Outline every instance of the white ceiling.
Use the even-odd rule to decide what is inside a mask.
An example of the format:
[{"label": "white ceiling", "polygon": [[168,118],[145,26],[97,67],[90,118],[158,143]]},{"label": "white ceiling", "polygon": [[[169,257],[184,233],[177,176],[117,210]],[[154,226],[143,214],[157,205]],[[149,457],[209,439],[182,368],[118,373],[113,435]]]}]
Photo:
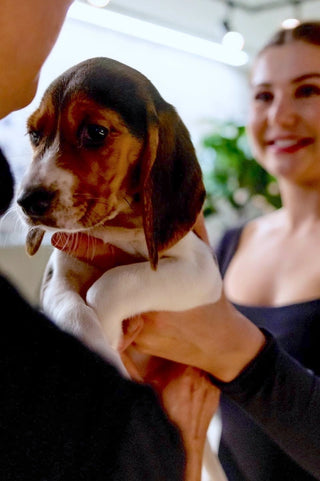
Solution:
[{"label": "white ceiling", "polygon": [[[292,17],[294,13],[300,13],[300,20],[309,20],[320,19],[320,0],[301,0],[300,5],[295,9],[293,5],[295,0],[111,0],[106,8],[117,12],[136,17],[215,41],[220,41],[224,32],[222,24],[223,20],[230,14],[229,19],[232,29],[242,32],[245,39],[245,50],[252,56],[259,49],[285,18]],[[234,7],[227,7],[228,3],[233,3]]]}]

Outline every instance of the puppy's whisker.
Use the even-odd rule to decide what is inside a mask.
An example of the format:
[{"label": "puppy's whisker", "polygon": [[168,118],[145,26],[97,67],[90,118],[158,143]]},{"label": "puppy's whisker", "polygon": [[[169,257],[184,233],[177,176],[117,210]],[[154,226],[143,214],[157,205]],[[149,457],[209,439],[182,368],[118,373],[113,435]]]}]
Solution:
[{"label": "puppy's whisker", "polygon": [[11,237],[16,235],[17,236],[23,235],[25,230],[25,225],[21,218],[18,214],[18,210],[15,205],[12,205],[6,212],[2,217],[0,221],[0,226],[1,236],[4,238],[0,240],[3,245],[8,245],[12,243]]},{"label": "puppy's whisker", "polygon": [[76,251],[78,247],[79,241],[79,234],[80,233],[76,232],[72,239],[71,249],[72,251]]},{"label": "puppy's whisker", "polygon": [[130,208],[132,210],[133,210],[132,207],[133,200],[130,202],[125,196],[123,199]]},{"label": "puppy's whisker", "polygon": [[90,240],[90,236],[86,233],[88,232],[83,233],[85,234],[87,239],[86,242],[86,248],[85,253],[87,257],[88,257],[90,250],[89,251]]},{"label": "puppy's whisker", "polygon": [[[1,224],[9,217],[17,214],[17,208],[16,210],[15,206],[11,206],[4,214],[1,218],[0,223]],[[18,220],[18,219],[19,218],[15,219]]]},{"label": "puppy's whisker", "polygon": [[[58,238],[58,242],[62,241],[60,240],[63,239],[62,233],[58,231],[57,234]],[[62,250],[65,250],[68,244],[67,238],[66,240],[65,238],[62,248]]]},{"label": "puppy's whisker", "polygon": [[[87,240],[85,248],[85,257],[86,257],[92,261],[95,256],[95,244],[94,240],[90,234],[86,232],[82,232],[87,236]],[[73,240],[73,244],[72,249],[75,250],[77,249],[79,241],[79,232],[77,232],[76,235]]]},{"label": "puppy's whisker", "polygon": [[89,194],[74,194],[74,198],[78,200],[78,198],[85,201],[87,200],[96,203],[96,205],[108,206],[109,204],[107,200],[102,197],[93,197]]},{"label": "puppy's whisker", "polygon": [[[89,253],[91,253],[90,258],[92,260],[94,259],[96,250],[96,245],[93,239],[88,235],[88,245]],[[90,242],[92,245],[91,249],[90,247]]]},{"label": "puppy's whisker", "polygon": [[[62,247],[63,252],[65,250],[69,250],[67,249],[68,245],[68,238],[65,238]],[[57,233],[58,237],[58,241],[59,241],[64,238],[64,237],[61,232],[58,231]],[[72,244],[71,246],[71,250],[73,250]],[[70,250],[70,246],[69,244],[69,248]]]}]

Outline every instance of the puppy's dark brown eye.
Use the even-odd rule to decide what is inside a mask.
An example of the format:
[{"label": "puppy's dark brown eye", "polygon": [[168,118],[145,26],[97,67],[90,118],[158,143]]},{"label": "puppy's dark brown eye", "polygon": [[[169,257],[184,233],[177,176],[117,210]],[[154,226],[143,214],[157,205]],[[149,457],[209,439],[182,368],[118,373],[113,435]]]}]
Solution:
[{"label": "puppy's dark brown eye", "polygon": [[29,134],[30,141],[33,146],[38,146],[41,140],[42,136],[40,132],[35,130],[31,130],[27,133]]},{"label": "puppy's dark brown eye", "polygon": [[81,132],[81,145],[87,148],[97,148],[103,145],[107,136],[109,132],[107,128],[97,124],[89,124],[84,126]]}]

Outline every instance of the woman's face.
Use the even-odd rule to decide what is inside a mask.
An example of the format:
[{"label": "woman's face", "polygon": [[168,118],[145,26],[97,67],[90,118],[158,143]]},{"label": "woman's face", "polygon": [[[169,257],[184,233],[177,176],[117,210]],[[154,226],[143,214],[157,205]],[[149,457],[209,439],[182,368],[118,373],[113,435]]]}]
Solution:
[{"label": "woman's face", "polygon": [[251,78],[251,97],[248,122],[248,131],[252,146],[254,155],[264,168],[278,178],[282,177],[300,184],[311,184],[315,182],[320,182],[320,47],[300,41],[295,41],[290,44],[268,48],[259,56],[255,62]]}]

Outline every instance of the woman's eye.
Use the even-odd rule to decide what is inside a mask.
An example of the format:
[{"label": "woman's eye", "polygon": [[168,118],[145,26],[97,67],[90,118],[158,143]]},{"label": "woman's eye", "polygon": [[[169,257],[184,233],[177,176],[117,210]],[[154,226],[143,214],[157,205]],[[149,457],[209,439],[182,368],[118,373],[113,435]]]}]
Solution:
[{"label": "woman's eye", "polygon": [[263,92],[258,92],[254,94],[254,99],[255,101],[264,102],[269,102],[273,100],[273,95],[271,92],[265,91],[261,91]]},{"label": "woman's eye", "polygon": [[295,93],[296,98],[306,98],[310,97],[314,95],[320,95],[320,87],[319,87],[315,85],[311,85],[307,84],[309,85],[303,85],[297,88],[296,92]]},{"label": "woman's eye", "polygon": [[42,138],[42,135],[40,131],[34,130],[29,130],[28,133],[30,141],[33,146],[37,146],[39,145]]},{"label": "woman's eye", "polygon": [[96,148],[102,146],[104,143],[109,131],[107,128],[97,124],[88,124],[83,127],[81,131],[81,145],[88,148]]}]

